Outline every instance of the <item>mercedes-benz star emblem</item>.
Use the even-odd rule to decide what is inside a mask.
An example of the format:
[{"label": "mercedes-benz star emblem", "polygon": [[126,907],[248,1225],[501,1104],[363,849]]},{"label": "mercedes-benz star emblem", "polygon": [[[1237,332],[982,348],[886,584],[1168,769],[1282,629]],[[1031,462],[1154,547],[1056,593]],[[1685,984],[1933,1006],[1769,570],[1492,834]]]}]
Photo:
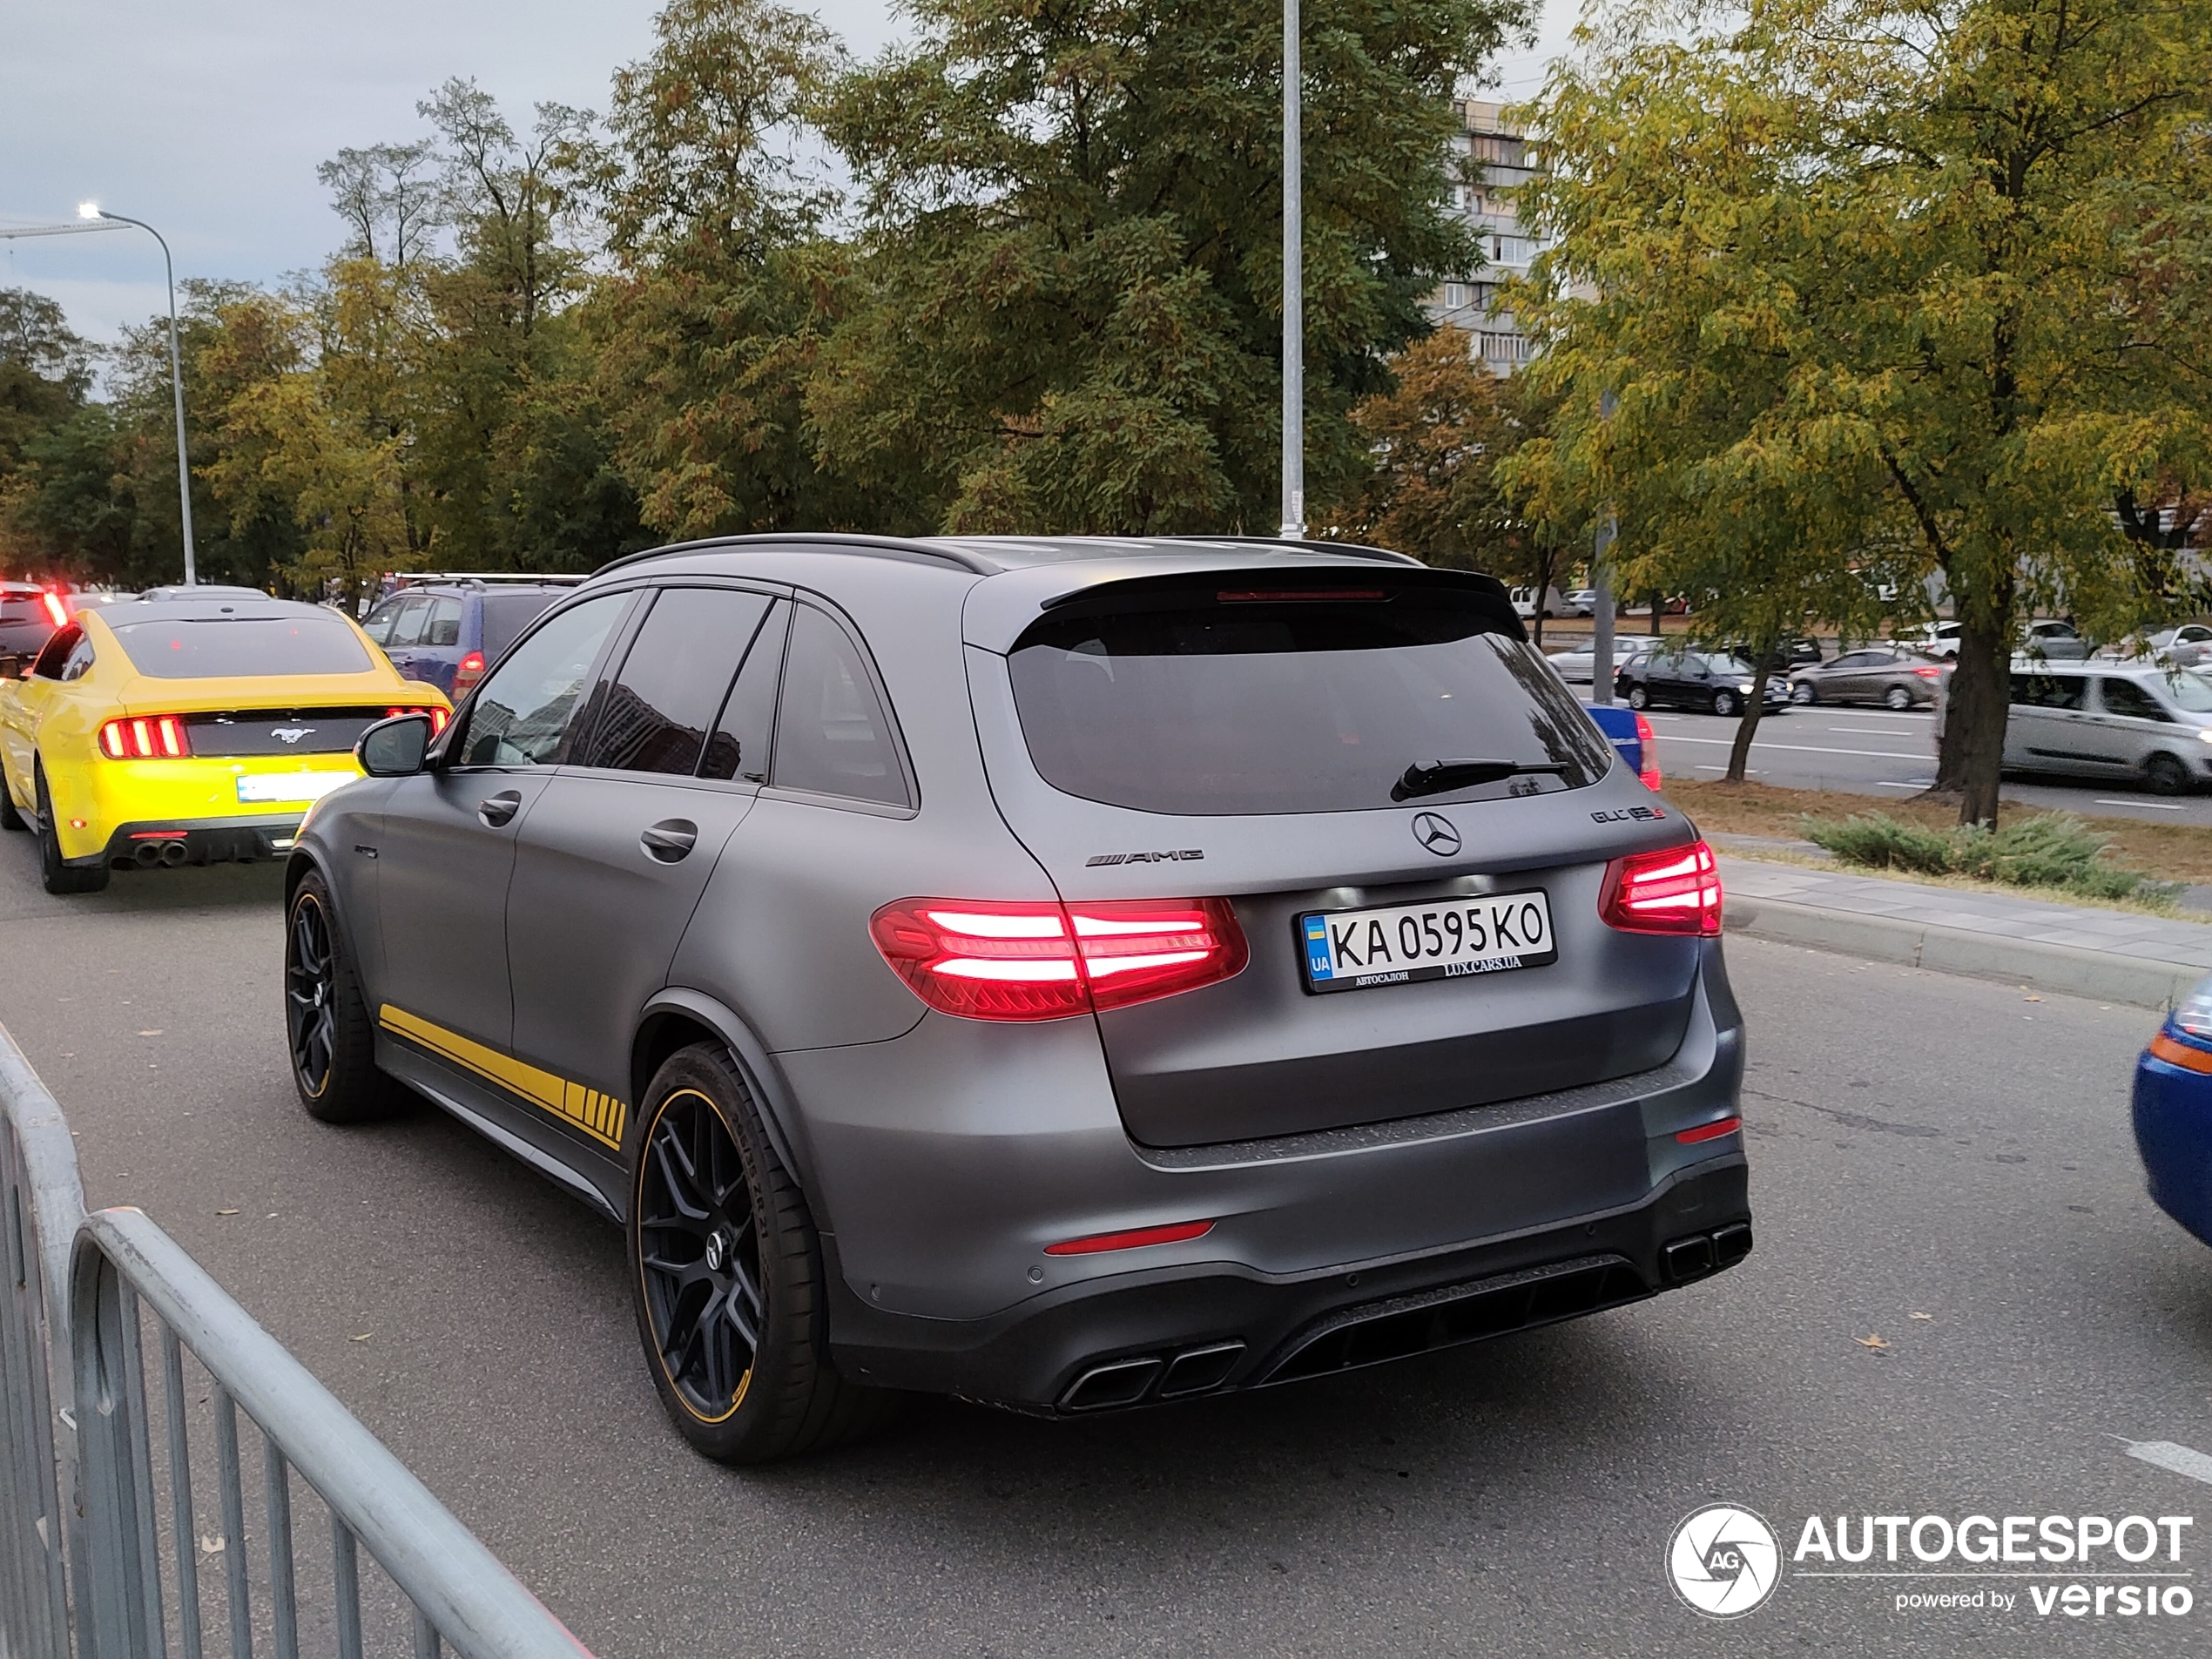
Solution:
[{"label": "mercedes-benz star emblem", "polygon": [[1416,815],[1412,821],[1412,830],[1417,840],[1429,852],[1440,857],[1448,857],[1459,853],[1461,844],[1460,835],[1447,819],[1434,813],[1424,812]]}]

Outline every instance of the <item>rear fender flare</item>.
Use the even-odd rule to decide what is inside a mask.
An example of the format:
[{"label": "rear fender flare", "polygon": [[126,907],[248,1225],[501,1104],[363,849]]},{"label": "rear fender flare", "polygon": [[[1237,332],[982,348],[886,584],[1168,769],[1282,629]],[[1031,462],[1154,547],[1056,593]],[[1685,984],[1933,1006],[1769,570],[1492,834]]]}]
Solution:
[{"label": "rear fender flare", "polygon": [[644,1062],[650,1049],[646,1038],[661,1016],[676,1015],[706,1028],[723,1042],[754,1098],[777,1154],[801,1187],[819,1231],[832,1232],[832,1222],[821,1204],[811,1148],[803,1133],[803,1118],[770,1051],[742,1017],[716,999],[690,989],[671,987],[657,994],[641,1011],[633,1036],[630,1066],[634,1107],[631,1116],[633,1125],[642,1123],[642,1104],[651,1077]]}]

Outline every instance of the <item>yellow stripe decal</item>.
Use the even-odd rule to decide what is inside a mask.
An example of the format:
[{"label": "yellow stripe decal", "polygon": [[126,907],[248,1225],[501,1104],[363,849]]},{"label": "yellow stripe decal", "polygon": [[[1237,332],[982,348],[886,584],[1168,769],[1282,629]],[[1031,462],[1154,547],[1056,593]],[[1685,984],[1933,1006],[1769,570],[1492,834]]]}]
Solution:
[{"label": "yellow stripe decal", "polygon": [[629,1109],[624,1102],[525,1063],[388,1004],[380,1009],[381,1026],[465,1069],[469,1070],[570,1123],[610,1148],[619,1149]]}]

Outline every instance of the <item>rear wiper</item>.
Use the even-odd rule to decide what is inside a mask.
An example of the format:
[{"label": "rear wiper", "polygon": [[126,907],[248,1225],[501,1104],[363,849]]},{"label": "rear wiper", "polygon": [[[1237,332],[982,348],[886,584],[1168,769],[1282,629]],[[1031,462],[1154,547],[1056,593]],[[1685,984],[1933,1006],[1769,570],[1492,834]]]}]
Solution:
[{"label": "rear wiper", "polygon": [[1518,775],[1540,774],[1564,775],[1573,769],[1564,763],[1527,763],[1495,759],[1457,759],[1418,762],[1409,766],[1390,792],[1393,801],[1402,801],[1495,781]]}]

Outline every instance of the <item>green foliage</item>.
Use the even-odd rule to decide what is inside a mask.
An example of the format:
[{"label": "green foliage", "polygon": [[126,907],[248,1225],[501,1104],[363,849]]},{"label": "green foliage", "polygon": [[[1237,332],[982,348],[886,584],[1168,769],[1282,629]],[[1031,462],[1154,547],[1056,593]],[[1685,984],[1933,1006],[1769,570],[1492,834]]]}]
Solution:
[{"label": "green foliage", "polygon": [[1844,862],[1930,875],[1959,875],[2017,887],[2057,889],[2084,897],[2171,905],[2175,887],[2109,862],[2107,843],[2080,819],[2063,813],[2040,813],[2016,820],[1998,830],[1971,824],[1943,832],[1902,822],[1876,812],[1835,821],[1807,817],[1801,823],[1805,837]]}]

